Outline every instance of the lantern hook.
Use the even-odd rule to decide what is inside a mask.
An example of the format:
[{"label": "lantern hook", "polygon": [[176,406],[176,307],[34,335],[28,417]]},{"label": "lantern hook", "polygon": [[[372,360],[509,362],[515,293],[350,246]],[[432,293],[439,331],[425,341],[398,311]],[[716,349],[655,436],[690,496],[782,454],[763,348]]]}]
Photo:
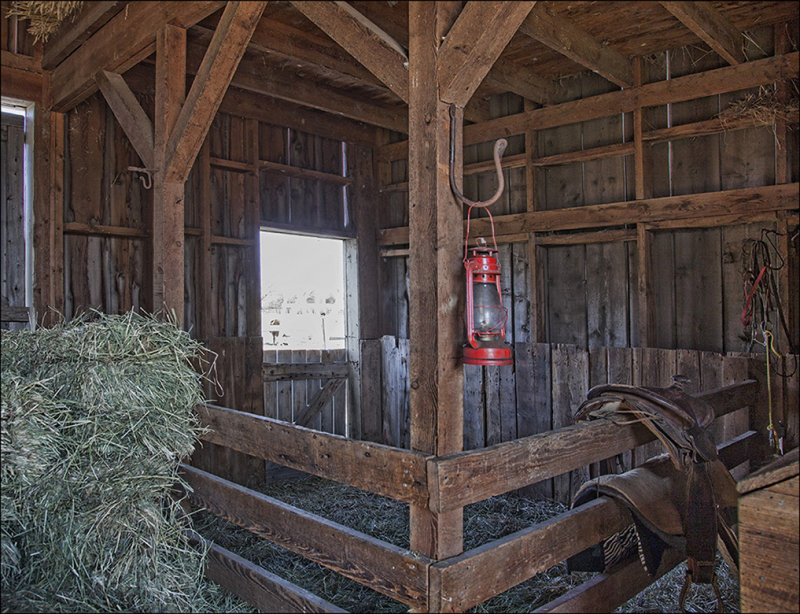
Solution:
[{"label": "lantern hook", "polygon": [[498,187],[496,193],[489,199],[485,201],[473,201],[465,197],[456,185],[454,172],[455,148],[456,104],[451,104],[449,109],[450,115],[450,142],[449,175],[451,189],[458,200],[471,207],[485,208],[495,203],[500,197],[504,188],[504,179],[500,159],[507,146],[507,140],[503,138],[499,139],[495,142],[493,153],[495,167],[498,178]]}]

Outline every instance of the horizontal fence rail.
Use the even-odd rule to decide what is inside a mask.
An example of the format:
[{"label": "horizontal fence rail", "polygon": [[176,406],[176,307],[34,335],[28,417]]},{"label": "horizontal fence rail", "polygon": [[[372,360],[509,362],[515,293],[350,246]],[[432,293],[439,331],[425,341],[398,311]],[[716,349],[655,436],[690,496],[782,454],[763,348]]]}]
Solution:
[{"label": "horizontal fence rail", "polygon": [[429,559],[290,505],[193,467],[181,465],[181,473],[192,491],[189,496],[191,502],[278,545],[331,569],[370,588],[415,608],[425,609],[427,605]]},{"label": "horizontal fence rail", "polygon": [[203,440],[230,448],[263,459],[398,500],[417,505],[428,505],[427,456],[421,453],[321,432],[265,417],[202,403],[197,409],[202,425],[211,429],[201,436]]},{"label": "horizontal fence rail", "polygon": [[[621,453],[639,445],[655,440],[655,436],[642,424],[616,425],[602,419],[498,444],[491,447],[428,459],[428,473],[431,510],[440,512],[455,509],[574,470]],[[752,407],[756,402],[758,383],[753,379],[741,383],[695,395],[713,405],[718,417],[745,407]]]},{"label": "horizontal fence rail", "polygon": [[[630,513],[612,499],[601,497],[546,521],[435,564],[431,565],[432,585],[440,591],[432,599],[431,605],[435,608],[438,600],[438,611],[463,611],[476,605],[519,584],[625,528],[631,521]],[[750,445],[758,435],[751,431],[718,447],[721,460],[730,468],[742,463],[749,458]]]},{"label": "horizontal fence rail", "polygon": [[263,612],[324,612],[341,613],[345,610],[274,574],[230,551],[206,539],[191,530],[189,534],[191,541],[203,544],[207,549],[205,572],[209,579],[237,595]]}]

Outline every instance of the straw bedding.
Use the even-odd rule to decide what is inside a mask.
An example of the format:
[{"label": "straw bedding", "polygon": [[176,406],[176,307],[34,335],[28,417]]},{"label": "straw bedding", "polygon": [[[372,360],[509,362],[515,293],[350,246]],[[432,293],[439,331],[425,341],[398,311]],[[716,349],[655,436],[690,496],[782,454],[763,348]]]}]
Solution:
[{"label": "straw bedding", "polygon": [[198,359],[201,346],[172,324],[139,315],[109,316],[96,313],[47,330],[2,332],[2,594],[2,611],[176,611],[207,610],[216,592],[201,584],[203,553],[190,548],[183,534],[185,523],[182,507],[168,495],[177,480],[177,461],[193,451],[199,430],[194,408],[202,398],[199,376],[189,362]]}]

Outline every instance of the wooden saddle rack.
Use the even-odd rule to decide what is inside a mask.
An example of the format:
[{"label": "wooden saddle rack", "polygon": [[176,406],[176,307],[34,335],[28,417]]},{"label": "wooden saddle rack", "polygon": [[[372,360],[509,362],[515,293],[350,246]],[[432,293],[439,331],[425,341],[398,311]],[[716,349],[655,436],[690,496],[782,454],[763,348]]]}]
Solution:
[{"label": "wooden saddle rack", "polygon": [[607,384],[593,387],[575,414],[575,421],[605,419],[622,422],[641,422],[663,443],[667,453],[623,474],[604,475],[584,484],[574,496],[573,507],[600,496],[608,496],[620,502],[631,512],[633,527],[614,536],[600,544],[569,559],[568,568],[572,571],[605,571],[630,555],[633,548],[637,549],[642,563],[649,574],[655,576],[665,550],[672,546],[687,556],[687,574],[679,597],[682,610],[691,583],[710,584],[715,590],[718,611],[722,611],[722,601],[715,575],[715,559],[717,548],[732,569],[738,569],[738,544],[736,532],[736,513],[737,495],[735,481],[717,455],[717,449],[707,429],[715,417],[714,410],[707,402],[684,393],[683,386],[687,380],[681,376],[674,376],[672,385],[666,388],[641,387],[618,384]]}]

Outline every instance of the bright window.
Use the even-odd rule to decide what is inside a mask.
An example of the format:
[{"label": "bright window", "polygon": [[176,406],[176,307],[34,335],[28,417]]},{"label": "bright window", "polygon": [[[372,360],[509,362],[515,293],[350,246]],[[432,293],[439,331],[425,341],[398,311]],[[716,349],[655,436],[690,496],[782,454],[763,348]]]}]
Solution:
[{"label": "bright window", "polygon": [[345,347],[346,317],[344,283],[344,240],[262,231],[260,236],[262,333],[265,349],[340,349]]}]

